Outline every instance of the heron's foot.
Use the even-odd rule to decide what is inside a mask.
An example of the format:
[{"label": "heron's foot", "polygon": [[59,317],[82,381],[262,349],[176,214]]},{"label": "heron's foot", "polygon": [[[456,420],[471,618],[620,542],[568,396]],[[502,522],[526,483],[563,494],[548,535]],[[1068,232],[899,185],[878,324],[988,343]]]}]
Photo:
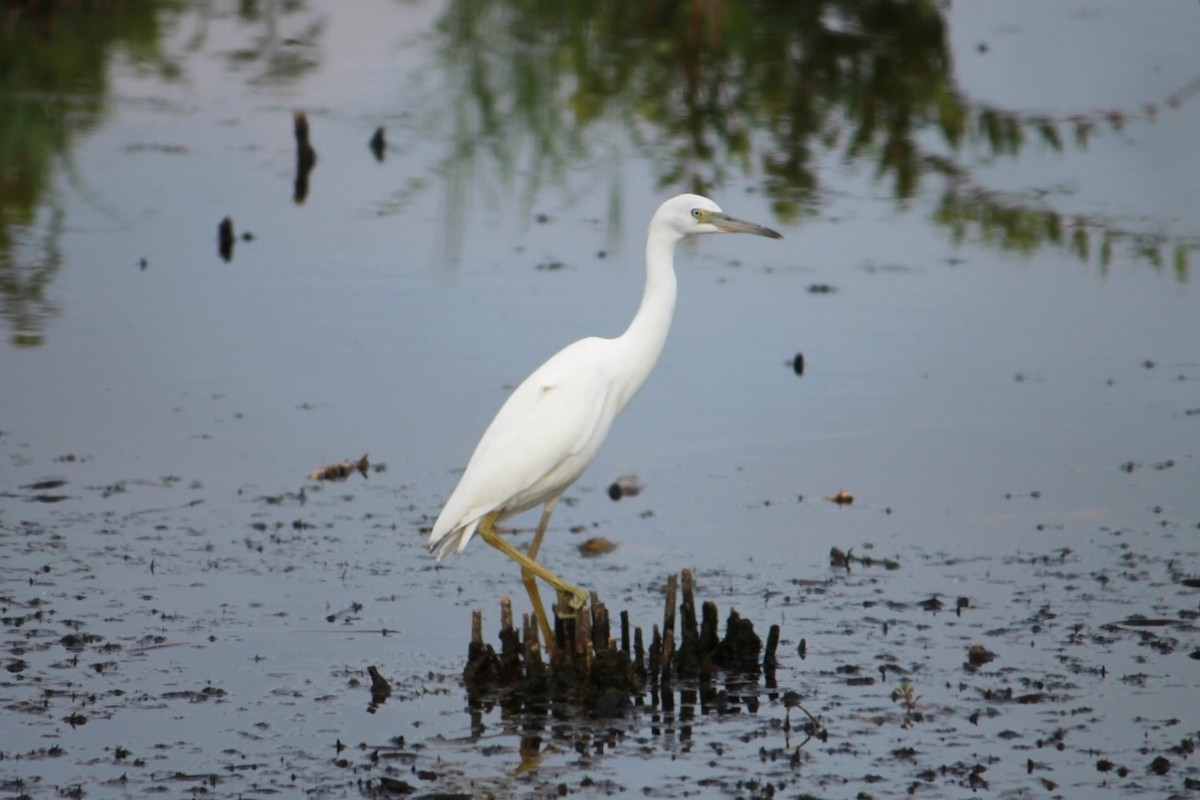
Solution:
[{"label": "heron's foot", "polygon": [[574,587],[558,589],[558,602],[555,607],[556,616],[563,619],[573,619],[579,610],[585,607],[588,601],[588,594],[581,589]]}]

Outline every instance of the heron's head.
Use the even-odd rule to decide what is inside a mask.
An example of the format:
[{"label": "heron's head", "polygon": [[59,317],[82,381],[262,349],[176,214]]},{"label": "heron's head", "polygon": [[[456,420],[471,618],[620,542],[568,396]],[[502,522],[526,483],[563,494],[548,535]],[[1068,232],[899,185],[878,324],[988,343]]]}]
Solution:
[{"label": "heron's head", "polygon": [[657,228],[669,230],[681,238],[693,235],[712,233],[746,233],[774,238],[783,238],[779,233],[767,227],[735,218],[725,214],[715,202],[703,196],[692,194],[681,194],[668,200],[661,205],[651,221],[651,231]]}]

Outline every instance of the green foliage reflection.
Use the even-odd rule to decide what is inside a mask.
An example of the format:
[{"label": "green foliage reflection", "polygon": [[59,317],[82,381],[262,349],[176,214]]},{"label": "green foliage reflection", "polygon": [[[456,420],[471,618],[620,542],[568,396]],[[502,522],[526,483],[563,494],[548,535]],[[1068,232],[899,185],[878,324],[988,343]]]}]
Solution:
[{"label": "green foliage reflection", "polygon": [[[176,59],[184,55],[163,53],[165,32],[186,13],[194,15],[194,37],[182,45],[187,50],[203,47],[209,20],[221,13],[207,4],[190,4],[182,0],[82,0],[70,3],[0,0],[0,165],[0,316],[8,321],[14,346],[41,345],[44,325],[57,311],[46,293],[60,267],[59,245],[64,215],[53,187],[60,172],[72,173],[71,154],[78,138],[99,127],[108,112],[112,62],[121,57],[167,82],[181,79],[184,69]],[[236,18],[259,31],[252,46],[228,54],[229,68],[248,70],[249,83],[279,83],[294,80],[318,66],[303,45],[312,43],[324,29],[320,18],[304,18],[304,27],[286,38],[280,31],[280,18],[306,9],[302,0],[244,0],[237,5]]]},{"label": "green foliage reflection", "polygon": [[[566,186],[569,168],[594,176],[582,191],[607,193],[614,227],[621,217],[622,162],[634,159],[651,167],[659,189],[709,193],[738,182],[768,196],[779,219],[796,223],[829,200],[818,169],[832,155],[848,169],[869,174],[903,208],[919,195],[939,197],[932,220],[958,239],[976,241],[1022,255],[1053,246],[1105,272],[1115,259],[1134,259],[1185,280],[1200,240],[1149,228],[1154,222],[1125,222],[1069,210],[1070,195],[1053,191],[1004,193],[985,185],[970,165],[1020,157],[1031,149],[1085,152],[1096,139],[1150,124],[1200,95],[1200,82],[1146,107],[1064,115],[1028,114],[971,101],[956,86],[942,3],[931,0],[597,0],[583,4],[556,0],[445,0],[434,41],[447,84],[428,131],[431,140],[450,142],[434,174],[415,177],[399,200],[409,202],[439,177],[450,187],[449,241],[461,239],[461,211],[469,194],[522,197],[528,209],[546,186]],[[165,82],[184,80],[190,57],[217,39],[226,68],[253,87],[299,81],[321,67],[319,43],[329,16],[350,5],[326,4],[314,11],[304,0],[240,0],[228,4],[179,0],[85,0],[69,3],[0,1],[0,308],[17,345],[36,345],[54,308],[46,292],[59,267],[58,238],[66,225],[54,190],[56,174],[69,173],[76,140],[102,123],[107,113],[110,71],[118,55]]]},{"label": "green foliage reflection", "polygon": [[11,322],[13,344],[24,346],[40,345],[42,322],[56,311],[45,293],[60,265],[57,242],[63,218],[54,196],[53,181],[61,160],[68,157],[73,137],[96,127],[106,114],[107,74],[117,44],[136,59],[154,51],[158,40],[157,3],[82,3],[70,13],[57,14],[50,4],[6,4],[6,22],[0,29],[0,313]]},{"label": "green foliage reflection", "polygon": [[[521,175],[526,199],[547,183],[561,183],[566,162],[594,162],[597,173],[621,157],[613,139],[628,138],[642,160],[655,167],[658,187],[706,192],[736,180],[761,188],[782,219],[796,221],[823,201],[815,157],[832,152],[851,168],[866,167],[902,206],[940,177],[941,200],[933,220],[953,233],[1024,255],[1050,245],[1107,268],[1114,242],[1129,242],[1128,255],[1159,267],[1168,248],[1177,278],[1186,280],[1189,255],[1200,241],[1118,229],[1113,221],[1067,214],[1048,205],[1045,197],[1008,196],[978,185],[963,161],[1018,157],[1029,146],[1083,149],[1105,130],[1154,121],[1155,109],[1053,118],[973,103],[956,88],[941,4],[920,0],[810,0],[723,2],[712,0],[564,3],[553,0],[451,0],[440,26],[446,70],[455,78],[455,146],[444,164],[451,178],[452,208],[481,177],[480,155],[488,156],[505,184]],[[622,128],[624,137],[606,136],[605,125]],[[1183,91],[1166,104],[1185,102],[1193,92]]]}]

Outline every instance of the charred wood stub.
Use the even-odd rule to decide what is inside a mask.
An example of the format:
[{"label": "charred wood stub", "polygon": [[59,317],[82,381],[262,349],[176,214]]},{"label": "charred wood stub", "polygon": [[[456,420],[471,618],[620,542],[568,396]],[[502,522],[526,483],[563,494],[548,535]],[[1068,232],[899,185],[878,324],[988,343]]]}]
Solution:
[{"label": "charred wood stub", "polygon": [[482,632],[482,612],[475,610],[472,614],[472,634],[468,650],[468,662],[464,672],[464,680],[468,686],[487,686],[496,681],[499,675],[499,659],[492,647],[484,642]]},{"label": "charred wood stub", "polygon": [[308,195],[309,189],[309,176],[317,161],[317,153],[310,140],[308,119],[305,112],[297,110],[293,114],[293,130],[296,143],[296,165],[293,198],[295,204],[300,205],[304,203]]},{"label": "charred wood stub", "polygon": [[385,159],[387,148],[387,144],[385,136],[385,130],[382,126],[377,128],[369,141],[369,146],[370,150],[377,162],[382,163]]},{"label": "charred wood stub", "polygon": [[228,262],[232,259],[233,255],[236,238],[235,239],[234,225],[231,217],[227,216],[220,221],[218,228],[218,253],[223,261]]},{"label": "charred wood stub", "polygon": [[777,624],[770,626],[766,648],[762,663],[768,687],[773,689],[776,684],[776,672],[778,665],[777,650],[781,633],[781,627]]},{"label": "charred wood stub", "polygon": [[392,689],[390,684],[373,664],[368,667],[368,672],[371,682],[370,695],[371,693],[371,703],[368,709],[370,713],[374,713],[378,707],[384,704],[390,697],[392,693]]},{"label": "charred wood stub", "polygon": [[726,634],[712,657],[713,663],[723,668],[740,671],[757,671],[760,664],[760,657],[763,647],[762,641],[755,632],[751,621],[741,617],[732,609],[726,623]]},{"label": "charred wood stub", "polygon": [[541,708],[565,704],[597,717],[620,715],[633,705],[674,708],[674,689],[718,701],[725,691],[717,692],[710,684],[718,672],[756,681],[765,667],[770,681],[776,665],[779,626],[772,626],[768,651],[764,657],[763,644],[750,621],[731,610],[725,623],[724,636],[720,637],[717,604],[705,601],[697,618],[693,574],[686,570],[679,576],[673,575],[666,581],[662,627],[654,624],[648,649],[641,627],[632,627],[628,612],[620,612],[620,632],[614,636],[611,612],[595,593],[573,618],[556,618],[553,647],[539,641],[539,625],[527,614],[519,627],[514,623],[510,598],[502,598],[499,652],[483,640],[481,611],[473,611],[471,639],[463,677],[472,703],[498,702],[508,708]]}]

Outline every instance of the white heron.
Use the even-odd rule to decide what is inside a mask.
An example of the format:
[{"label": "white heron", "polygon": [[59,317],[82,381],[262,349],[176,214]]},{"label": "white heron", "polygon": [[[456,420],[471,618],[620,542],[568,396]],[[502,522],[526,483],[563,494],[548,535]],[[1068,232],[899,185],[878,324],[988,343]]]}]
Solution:
[{"label": "white heron", "polygon": [[[682,194],[663,202],[650,221],[646,249],[646,282],[640,306],[625,332],[616,338],[587,337],[567,346],[539,367],[514,390],[482,436],[459,481],[430,532],[428,547],[440,560],[453,551],[462,553],[476,532],[488,543],[518,563],[546,642],[552,642],[550,627],[539,599],[535,577],[547,582],[559,595],[559,616],[569,617],[587,603],[587,593],[561,579],[535,559],[551,516],[564,491],[583,474],[598,454],[616,418],[644,384],[660,356],[668,334],[676,300],[676,279],[673,262],[675,247],[684,237],[715,233],[746,233],[782,239],[775,230],[728,216],[712,200],[695,194]],[[533,541],[524,553],[499,536],[495,526],[500,521],[540,505],[544,507]]]}]

